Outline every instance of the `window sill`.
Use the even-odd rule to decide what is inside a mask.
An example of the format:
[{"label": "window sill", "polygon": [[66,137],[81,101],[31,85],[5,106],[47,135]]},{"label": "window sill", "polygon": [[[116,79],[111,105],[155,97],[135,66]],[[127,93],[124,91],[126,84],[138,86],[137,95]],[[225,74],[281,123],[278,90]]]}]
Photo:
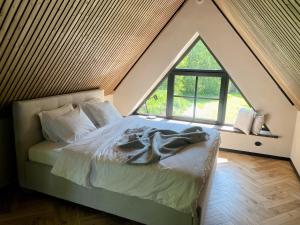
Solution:
[{"label": "window sill", "polygon": [[[148,120],[159,121],[165,121],[174,122],[182,124],[188,124],[196,126],[200,126],[199,125],[203,127],[212,128],[216,129],[222,132],[228,132],[241,134],[246,135],[241,131],[238,129],[228,125],[216,125],[200,123],[190,122],[183,121],[171,119],[168,119],[154,116],[150,116],[138,115],[140,117],[144,118]],[[277,135],[272,134],[270,131],[262,130],[258,135],[252,134],[249,135],[256,136],[272,138],[279,138],[279,136]]]}]

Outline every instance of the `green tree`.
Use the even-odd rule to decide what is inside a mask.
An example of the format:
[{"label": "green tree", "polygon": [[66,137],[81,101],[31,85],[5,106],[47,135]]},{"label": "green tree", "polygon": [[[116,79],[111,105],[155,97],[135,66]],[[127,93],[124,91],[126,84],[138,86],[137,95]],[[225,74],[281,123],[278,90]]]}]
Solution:
[{"label": "green tree", "polygon": [[186,68],[191,69],[213,70],[221,70],[220,66],[213,56],[209,51],[202,41],[199,40],[191,50],[183,59],[177,66],[177,68],[184,69]]}]

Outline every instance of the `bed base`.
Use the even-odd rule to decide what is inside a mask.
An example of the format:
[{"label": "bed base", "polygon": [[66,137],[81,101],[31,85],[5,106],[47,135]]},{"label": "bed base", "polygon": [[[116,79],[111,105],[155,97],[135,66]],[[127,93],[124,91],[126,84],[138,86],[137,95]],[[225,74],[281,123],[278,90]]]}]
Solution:
[{"label": "bed base", "polygon": [[[55,176],[51,174],[51,167],[43,164],[29,161],[27,161],[25,167],[26,181],[23,187],[32,190],[43,193],[62,199],[66,200],[102,211],[122,217],[145,224],[150,225],[198,225],[196,221],[193,219],[192,215],[180,212],[168,207],[159,204],[149,200],[146,200],[109,191],[101,188],[87,188],[80,186],[65,179]],[[204,224],[204,218],[207,199],[209,192],[210,181],[209,181],[201,197],[201,224]]]}]

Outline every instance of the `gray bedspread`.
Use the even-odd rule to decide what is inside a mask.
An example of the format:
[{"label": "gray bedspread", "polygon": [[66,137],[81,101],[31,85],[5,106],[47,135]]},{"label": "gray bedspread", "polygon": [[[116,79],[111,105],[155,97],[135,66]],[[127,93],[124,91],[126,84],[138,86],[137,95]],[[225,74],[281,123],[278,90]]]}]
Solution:
[{"label": "gray bedspread", "polygon": [[130,164],[143,165],[157,162],[171,156],[176,154],[188,145],[206,141],[208,140],[208,134],[200,127],[192,127],[185,129],[180,132],[172,131],[174,130],[158,129],[144,126],[144,127],[132,129],[127,129],[121,137],[116,143],[118,149],[127,153],[127,159],[126,163]]}]

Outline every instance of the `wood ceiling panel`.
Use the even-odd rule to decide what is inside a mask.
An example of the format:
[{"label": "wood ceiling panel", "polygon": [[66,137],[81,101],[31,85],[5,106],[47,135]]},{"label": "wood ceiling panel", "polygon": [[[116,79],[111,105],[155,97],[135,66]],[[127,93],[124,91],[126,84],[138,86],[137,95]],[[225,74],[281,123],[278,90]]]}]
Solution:
[{"label": "wood ceiling panel", "polygon": [[300,0],[249,0],[245,1],[237,0],[214,0],[220,9],[229,20],[237,31],[242,37],[279,85],[298,108],[300,109]]},{"label": "wood ceiling panel", "polygon": [[14,100],[26,99],[59,94],[99,87],[105,89],[106,94],[110,94],[169,20],[183,3],[185,0],[141,0],[119,1],[77,0],[7,0],[0,2],[0,89],[0,106],[4,107]]}]

